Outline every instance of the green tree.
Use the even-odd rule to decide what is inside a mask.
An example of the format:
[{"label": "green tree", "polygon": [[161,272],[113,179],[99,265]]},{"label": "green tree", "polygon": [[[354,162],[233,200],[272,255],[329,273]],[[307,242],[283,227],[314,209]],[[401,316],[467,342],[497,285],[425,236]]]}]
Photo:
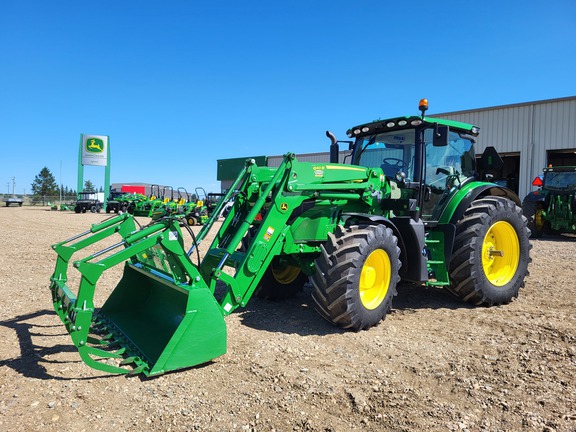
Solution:
[{"label": "green tree", "polygon": [[36,177],[31,185],[32,190],[32,194],[37,197],[52,196],[58,196],[59,192],[59,188],[53,175],[47,167],[44,167]]},{"label": "green tree", "polygon": [[92,193],[96,192],[95,186],[94,185],[90,180],[86,180],[84,184],[84,192],[88,192]]}]

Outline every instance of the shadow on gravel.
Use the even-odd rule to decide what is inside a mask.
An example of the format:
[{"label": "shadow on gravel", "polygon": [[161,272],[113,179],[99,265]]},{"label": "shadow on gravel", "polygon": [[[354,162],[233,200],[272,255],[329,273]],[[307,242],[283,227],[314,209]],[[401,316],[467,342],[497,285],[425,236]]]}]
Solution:
[{"label": "shadow on gravel", "polygon": [[398,294],[393,301],[393,310],[407,310],[414,311],[420,309],[472,309],[476,307],[459,299],[446,290],[442,288],[423,286],[415,284],[405,283],[400,283],[397,289]]},{"label": "shadow on gravel", "polygon": [[[66,333],[61,332],[55,333],[48,330],[62,327],[59,325],[43,325],[32,322],[34,319],[45,316],[51,316],[57,320],[56,312],[46,309],[19,316],[4,321],[0,321],[0,326],[14,330],[18,339],[20,351],[20,356],[4,360],[0,360],[0,367],[5,366],[11,368],[25,377],[41,379],[67,380],[74,379],[78,380],[87,379],[92,379],[95,377],[62,377],[49,374],[43,363],[56,364],[66,364],[71,363],[70,361],[48,360],[48,356],[65,352],[76,352],[77,350],[72,343],[63,345],[59,344],[48,346],[39,346],[34,343],[33,337],[47,338],[56,336],[59,337]],[[79,358],[77,362],[81,362]]]},{"label": "shadow on gravel", "polygon": [[293,298],[275,301],[256,298],[252,298],[246,307],[237,311],[241,318],[242,324],[253,329],[290,334],[297,334],[301,336],[314,335],[325,335],[338,333],[342,333],[345,331],[329,323],[320,316],[314,309],[314,305],[311,297],[310,290],[305,287],[304,291]]},{"label": "shadow on gravel", "polygon": [[[265,300],[257,298],[251,299],[246,308],[236,311],[241,318],[242,324],[254,329],[291,334],[297,334],[302,336],[311,335],[323,335],[341,333],[346,331],[331,324],[324,320],[315,310],[310,288],[306,286],[303,291],[294,298],[280,301]],[[396,311],[404,311],[415,312],[421,309],[471,309],[477,307],[462,301],[443,289],[403,283],[398,285],[398,293],[393,302],[392,314]]]}]

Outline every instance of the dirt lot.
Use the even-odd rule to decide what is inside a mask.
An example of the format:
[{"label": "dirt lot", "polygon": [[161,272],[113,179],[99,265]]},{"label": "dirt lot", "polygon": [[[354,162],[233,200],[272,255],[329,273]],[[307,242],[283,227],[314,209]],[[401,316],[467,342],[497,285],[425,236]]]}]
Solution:
[{"label": "dirt lot", "polygon": [[566,237],[533,241],[531,273],[517,301],[503,307],[473,308],[451,297],[444,290],[401,285],[392,313],[377,327],[358,333],[340,331],[322,320],[312,308],[308,290],[290,301],[275,302],[253,299],[247,308],[226,318],[228,329],[228,353],[208,364],[151,379],[106,375],[91,369],[82,362],[53,309],[48,287],[56,256],[49,245],[86,230],[90,224],[107,217],[103,214],[77,214],[30,207],[1,207],[0,218],[3,246],[0,250],[0,429],[7,431],[59,430],[64,431],[236,431],[425,431],[576,431],[576,238]]}]

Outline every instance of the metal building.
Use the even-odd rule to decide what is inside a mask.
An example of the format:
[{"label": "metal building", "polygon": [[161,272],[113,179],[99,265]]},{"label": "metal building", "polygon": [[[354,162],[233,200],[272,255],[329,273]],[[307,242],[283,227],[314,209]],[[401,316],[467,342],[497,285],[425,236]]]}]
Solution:
[{"label": "metal building", "polygon": [[[484,108],[427,115],[431,117],[450,119],[473,124],[480,127],[480,134],[476,141],[476,152],[479,157],[487,146],[494,146],[502,157],[504,164],[501,170],[495,174],[494,180],[513,189],[521,199],[534,189],[531,182],[548,165],[576,165],[576,96]],[[298,154],[298,160],[314,162],[328,162],[329,152]],[[218,174],[222,190],[226,190],[236,176],[231,173],[240,171],[241,166]],[[280,166],[283,155],[267,156],[267,166]],[[341,163],[348,152],[342,151],[339,158]],[[218,161],[219,168],[224,161]],[[247,158],[235,158],[241,161]]]},{"label": "metal building", "polygon": [[576,97],[562,98],[454,112],[429,115],[433,117],[450,119],[473,124],[480,127],[480,134],[476,141],[476,152],[480,155],[487,146],[494,146],[503,158],[504,166],[495,179],[500,180],[508,180],[508,186],[515,190],[521,199],[534,189],[531,184],[533,179],[549,164],[556,165],[576,165]]}]

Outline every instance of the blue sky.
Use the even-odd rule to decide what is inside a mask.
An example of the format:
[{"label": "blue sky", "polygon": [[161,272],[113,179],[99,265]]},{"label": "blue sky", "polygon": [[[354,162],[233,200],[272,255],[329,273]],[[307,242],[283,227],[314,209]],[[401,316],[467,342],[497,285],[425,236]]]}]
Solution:
[{"label": "blue sky", "polygon": [[[45,1],[4,1],[0,6],[0,193],[12,192],[12,178],[16,177],[16,193],[30,192],[32,181],[45,165],[63,185],[76,188],[79,138],[81,133],[111,136],[111,182],[144,182],[217,191],[216,160],[225,158],[327,151],[329,143],[323,132],[330,130],[344,140],[346,129],[358,123],[391,116],[417,114],[418,100],[429,98],[431,114],[576,95],[576,1],[570,0],[391,2],[382,0],[234,1]],[[104,169],[86,166],[84,177],[100,187],[104,182]]]}]

